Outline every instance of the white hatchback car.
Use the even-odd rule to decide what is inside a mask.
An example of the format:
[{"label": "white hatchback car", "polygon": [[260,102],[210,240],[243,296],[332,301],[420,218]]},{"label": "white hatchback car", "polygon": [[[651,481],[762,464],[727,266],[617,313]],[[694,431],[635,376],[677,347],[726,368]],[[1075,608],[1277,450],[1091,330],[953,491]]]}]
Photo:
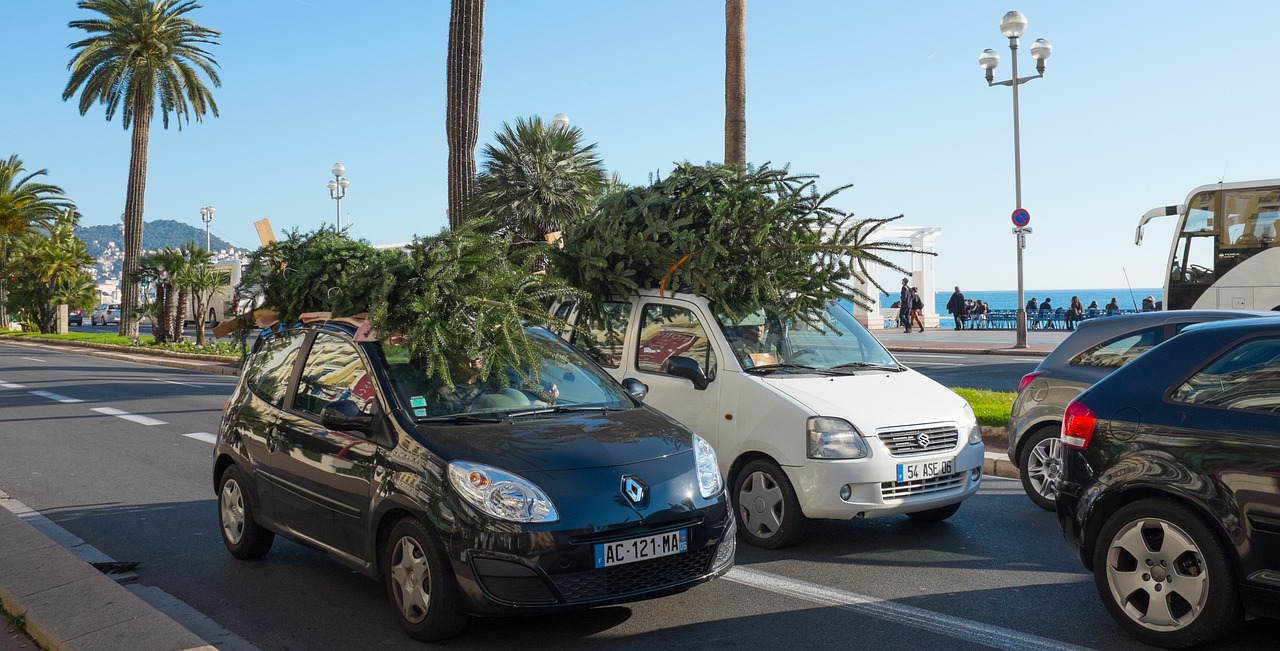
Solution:
[{"label": "white hatchback car", "polygon": [[954,514],[962,501],[979,490],[984,449],[975,417],[967,402],[949,389],[902,365],[846,310],[834,303],[808,321],[828,324],[820,328],[801,322],[783,323],[767,311],[732,321],[701,296],[643,291],[632,297],[605,301],[602,317],[578,320],[574,304],[558,305],[555,314],[577,324],[569,339],[618,379],[633,377],[648,385],[647,403],[668,414],[710,441],[717,451],[738,516],[739,532],[748,543],[772,549],[798,542],[809,518],[846,519],[904,514],[919,520],[942,520]]}]

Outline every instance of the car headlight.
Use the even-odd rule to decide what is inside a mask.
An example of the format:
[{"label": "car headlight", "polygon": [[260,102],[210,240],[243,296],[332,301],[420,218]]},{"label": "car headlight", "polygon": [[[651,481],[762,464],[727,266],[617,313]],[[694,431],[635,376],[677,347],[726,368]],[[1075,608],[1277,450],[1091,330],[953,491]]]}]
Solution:
[{"label": "car headlight", "polygon": [[856,459],[868,456],[869,450],[859,431],[850,423],[844,419],[828,417],[809,417],[808,422],[808,436],[807,457],[818,459]]},{"label": "car headlight", "polygon": [[961,435],[968,431],[968,444],[971,445],[982,443],[982,434],[981,429],[977,422],[976,416],[969,404],[966,401],[963,406],[963,416],[957,424]]},{"label": "car headlight", "polygon": [[695,434],[693,438],[693,448],[700,493],[703,498],[709,499],[720,493],[723,488],[723,480],[718,465],[718,458],[713,448],[706,440]]},{"label": "car headlight", "polygon": [[517,475],[483,464],[461,461],[456,461],[448,464],[448,474],[451,484],[465,500],[488,515],[504,520],[529,523],[554,522],[558,520],[558,514],[554,506],[542,490],[531,482]]}]

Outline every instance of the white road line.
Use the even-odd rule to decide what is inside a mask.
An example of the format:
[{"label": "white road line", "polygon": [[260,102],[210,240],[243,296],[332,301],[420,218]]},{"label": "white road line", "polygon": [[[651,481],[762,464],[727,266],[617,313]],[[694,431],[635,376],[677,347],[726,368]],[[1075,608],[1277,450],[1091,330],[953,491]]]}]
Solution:
[{"label": "white road line", "polygon": [[917,361],[909,364],[914,367],[923,366],[936,366],[953,367],[966,366],[966,364],[958,363],[939,362],[923,361]]},{"label": "white road line", "polygon": [[965,356],[958,355],[940,354],[907,353],[897,353],[896,357],[921,357],[938,358],[957,359],[961,359]]},{"label": "white road line", "polygon": [[204,388],[203,385],[192,384],[188,383],[175,381],[167,380],[157,378],[153,380],[153,381],[186,386],[198,388]]},{"label": "white road line", "polygon": [[25,385],[18,384],[0,381],[0,388],[12,389],[16,389],[25,388]]},{"label": "white road line", "polygon": [[22,359],[24,359],[41,363],[47,363],[47,360],[37,358],[29,357],[22,357]]},{"label": "white road line", "polygon": [[216,444],[217,439],[216,435],[205,432],[196,432],[185,434],[183,436],[211,444]]},{"label": "white road line", "polygon": [[1034,635],[867,596],[737,566],[725,575],[725,579],[771,592],[879,618],[898,624],[926,630],[939,634],[1000,649],[1058,651],[1088,649],[1082,647]]},{"label": "white road line", "polygon": [[137,415],[118,409],[106,407],[100,408],[93,408],[92,411],[116,417],[146,426],[162,425],[167,424],[167,422],[143,416]]},{"label": "white road line", "polygon": [[1015,357],[1011,358],[1012,361],[1031,362],[1041,362],[1045,359],[1043,357],[1031,358],[1020,358]]},{"label": "white road line", "polygon": [[73,398],[50,392],[44,391],[30,391],[31,394],[50,399],[62,403],[78,403],[83,402],[82,400]]}]

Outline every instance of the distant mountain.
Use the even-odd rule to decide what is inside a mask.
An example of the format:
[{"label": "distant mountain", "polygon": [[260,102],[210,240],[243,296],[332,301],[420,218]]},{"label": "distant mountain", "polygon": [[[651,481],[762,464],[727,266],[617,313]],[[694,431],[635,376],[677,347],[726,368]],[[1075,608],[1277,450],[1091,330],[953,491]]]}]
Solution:
[{"label": "distant mountain", "polygon": [[[205,232],[197,227],[173,220],[157,220],[144,223],[142,246],[143,251],[163,249],[167,246],[176,248],[189,241],[193,241],[200,245],[205,244]],[[98,258],[107,247],[109,243],[114,242],[117,249],[123,251],[123,237],[121,226],[117,224],[80,227],[75,229],[75,235],[86,243],[88,255]],[[210,236],[210,246],[212,250],[229,249],[233,246],[216,236]]]}]

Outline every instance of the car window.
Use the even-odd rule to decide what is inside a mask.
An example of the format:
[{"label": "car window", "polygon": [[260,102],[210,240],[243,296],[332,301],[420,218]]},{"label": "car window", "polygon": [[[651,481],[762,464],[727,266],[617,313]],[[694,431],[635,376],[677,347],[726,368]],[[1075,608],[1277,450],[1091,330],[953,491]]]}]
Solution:
[{"label": "car window", "polygon": [[1120,337],[1087,349],[1076,356],[1069,363],[1073,365],[1094,367],[1117,368],[1127,363],[1140,354],[1154,346],[1159,340],[1159,333],[1163,325],[1152,328],[1124,335]]},{"label": "car window", "polygon": [[571,343],[595,362],[606,368],[620,368],[623,357],[624,341],[631,312],[631,303],[607,302],[603,304],[603,314],[597,318],[589,318],[580,315],[578,324],[573,333]]},{"label": "car window", "polygon": [[717,367],[717,361],[704,325],[693,311],[682,307],[664,304],[650,303],[643,306],[640,327],[640,335],[636,353],[636,368],[641,371],[666,374],[665,364],[670,357],[678,355],[691,358],[699,364],[708,379],[714,379]]},{"label": "car window", "polygon": [[249,359],[246,365],[245,377],[248,388],[265,400],[278,407],[282,405],[287,387],[304,338],[301,333],[289,333],[265,339]]},{"label": "car window", "polygon": [[371,415],[374,411],[376,391],[367,367],[353,344],[336,335],[319,332],[310,349],[299,380],[293,404],[293,408],[318,420],[323,409],[332,402],[340,400],[351,400],[362,413]]},{"label": "car window", "polygon": [[1193,404],[1276,413],[1280,413],[1280,337],[1246,341],[1228,351],[1176,389],[1171,397],[1175,401]]}]

